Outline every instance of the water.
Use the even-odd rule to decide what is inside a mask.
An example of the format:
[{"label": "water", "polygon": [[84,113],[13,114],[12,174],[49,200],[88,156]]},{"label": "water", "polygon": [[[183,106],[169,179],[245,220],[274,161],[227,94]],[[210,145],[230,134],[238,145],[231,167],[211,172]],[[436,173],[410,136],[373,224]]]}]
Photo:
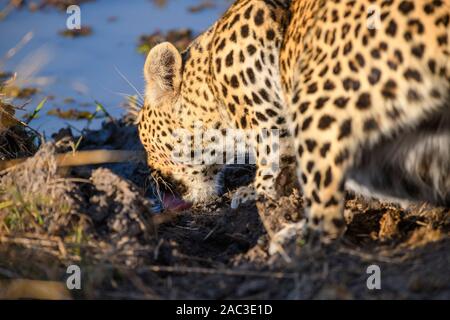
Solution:
[{"label": "water", "polygon": [[[46,104],[38,119],[32,120],[32,127],[49,135],[68,125],[78,129],[86,127],[86,121],[69,121],[46,115],[47,111],[53,108],[65,110],[73,108],[93,112],[95,108],[95,100],[101,102],[114,117],[120,116],[125,110],[119,106],[126,100],[120,93],[135,94],[133,90],[122,78],[116,69],[120,70],[136,87],[142,93],[144,84],[142,72],[145,57],[136,51],[139,35],[150,34],[158,30],[165,31],[171,29],[190,28],[197,32],[204,30],[216,20],[229,6],[229,1],[221,0],[215,1],[216,7],[193,14],[186,9],[190,6],[199,4],[201,0],[169,0],[164,7],[159,7],[151,0],[95,0],[81,5],[81,24],[93,27],[92,35],[73,39],[60,36],[59,31],[66,29],[67,14],[54,8],[31,12],[27,9],[15,10],[8,15],[5,20],[0,21],[0,70],[18,72],[18,78],[25,77],[27,85],[37,87],[41,92],[34,96],[26,108],[30,113],[45,96],[54,96]],[[2,57],[22,39],[29,32],[33,32],[33,38],[15,55],[6,61]],[[91,128],[99,127],[102,120],[96,120],[91,124]],[[7,0],[0,0],[0,10],[6,6]],[[110,17],[117,17],[113,22]]]}]

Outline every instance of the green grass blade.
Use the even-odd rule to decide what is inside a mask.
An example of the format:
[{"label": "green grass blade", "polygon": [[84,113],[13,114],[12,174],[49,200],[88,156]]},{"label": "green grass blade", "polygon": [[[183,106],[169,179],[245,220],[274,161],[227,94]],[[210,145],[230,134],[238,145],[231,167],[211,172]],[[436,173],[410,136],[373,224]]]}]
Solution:
[{"label": "green grass blade", "polygon": [[99,111],[103,112],[105,115],[113,121],[114,121],[114,119],[111,115],[101,103],[96,100],[95,99],[96,109],[97,109],[96,112]]},{"label": "green grass blade", "polygon": [[47,100],[47,97],[45,97],[37,106],[33,112],[28,118],[26,123],[29,124],[32,120],[36,118],[39,113],[44,106]]}]

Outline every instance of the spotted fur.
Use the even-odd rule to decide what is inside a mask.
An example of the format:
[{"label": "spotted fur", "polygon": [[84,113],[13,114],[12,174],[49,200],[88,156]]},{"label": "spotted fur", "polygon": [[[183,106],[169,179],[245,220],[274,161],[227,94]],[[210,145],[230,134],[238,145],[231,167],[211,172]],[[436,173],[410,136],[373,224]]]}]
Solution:
[{"label": "spotted fur", "polygon": [[[140,114],[139,129],[141,140],[148,154],[148,165],[185,187],[184,198],[195,202],[204,200],[221,193],[220,176],[222,165],[176,163],[171,157],[176,140],[173,135],[178,127],[193,131],[196,125],[200,120],[203,129],[219,129],[224,131],[229,128],[255,131],[253,139],[254,153],[258,154],[258,147],[273,150],[289,148],[284,142],[287,136],[279,69],[279,54],[289,15],[288,1],[272,0],[238,0],[231,7],[212,27],[197,38],[182,55],[170,43],[163,43],[152,49],[147,58],[144,71],[147,84],[146,88],[145,105]],[[275,197],[274,181],[278,171],[272,170],[272,162],[263,157],[258,157],[255,187],[259,194]],[[264,144],[271,139],[262,139],[262,128],[280,130],[282,138],[280,145]],[[255,191],[241,189],[235,202],[239,203],[254,197]],[[283,151],[285,155],[291,151]]]},{"label": "spotted fur", "polygon": [[[298,171],[305,196],[310,226],[332,239],[344,231],[343,211],[345,182],[350,178],[379,190],[387,188],[396,190],[400,196],[411,195],[415,198],[426,196],[430,189],[438,190],[426,198],[442,204],[450,204],[450,121],[450,45],[450,1],[430,0],[297,0],[292,3],[292,17],[281,52],[281,75],[289,116],[289,125],[293,135],[298,163]],[[371,8],[378,9],[379,28],[367,28],[367,22],[375,12]],[[430,161],[430,155],[439,161]]]},{"label": "spotted fur", "polygon": [[[230,127],[258,131],[264,128],[278,128],[283,133],[280,145],[267,145],[257,134],[254,142],[258,168],[254,184],[256,193],[246,189],[239,193],[243,197],[277,198],[276,183],[280,170],[270,170],[273,164],[258,153],[258,147],[268,148],[273,152],[280,150],[282,155],[295,155],[297,159],[297,172],[305,199],[309,226],[321,232],[325,240],[340,236],[345,227],[343,216],[345,183],[371,194],[392,195],[399,198],[423,199],[446,205],[450,203],[450,55],[449,40],[450,0],[295,0],[291,1],[261,0],[238,0],[220,20],[193,42],[187,51],[180,55],[172,45],[165,43],[154,48],[149,54],[144,71],[147,83],[145,106],[141,112],[139,126],[141,139],[147,151],[149,165],[186,186],[186,197],[196,202],[221,192],[217,178],[222,166],[176,164],[170,156],[175,141],[172,133],[177,128],[193,129],[196,121],[201,120],[205,128],[225,129]],[[369,28],[367,22],[379,14],[379,28]]]}]

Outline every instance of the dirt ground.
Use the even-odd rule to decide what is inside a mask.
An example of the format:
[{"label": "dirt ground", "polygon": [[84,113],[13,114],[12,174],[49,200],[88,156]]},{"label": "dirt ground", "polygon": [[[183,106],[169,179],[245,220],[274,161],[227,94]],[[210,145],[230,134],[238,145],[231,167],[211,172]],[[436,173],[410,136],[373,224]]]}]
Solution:
[{"label": "dirt ground", "polygon": [[[67,277],[66,268],[76,263],[82,269],[82,289],[64,293],[56,292],[54,296],[82,299],[450,299],[450,209],[420,204],[405,208],[349,194],[346,206],[347,231],[341,240],[328,246],[314,245],[300,237],[285,246],[281,254],[269,255],[270,237],[284,225],[303,220],[302,200],[297,189],[281,200],[275,208],[267,208],[260,216],[254,202],[235,210],[230,209],[230,194],[182,212],[163,212],[146,163],[131,162],[119,164],[61,169],[56,165],[55,154],[77,150],[142,150],[132,116],[119,120],[107,121],[99,131],[84,131],[82,140],[68,129],[63,129],[49,141],[40,141],[41,147],[34,157],[18,167],[0,173],[0,298],[30,298],[21,294],[12,295],[10,290],[17,279],[52,281],[64,285]],[[13,113],[2,104],[0,122],[0,161],[35,154],[36,135],[15,124]],[[145,54],[155,44],[167,38],[181,49],[188,44],[194,33],[190,29],[181,29],[162,34],[158,32],[140,37],[138,51]],[[230,191],[238,185],[250,183],[253,173],[251,166],[227,169],[225,184]],[[15,6],[38,10],[49,7],[66,8],[67,0],[22,1],[10,1]],[[381,290],[368,290],[367,285],[367,267],[378,265],[381,271]],[[206,1],[188,10],[194,12],[211,7],[211,3]],[[154,0],[162,6],[166,1]]]},{"label": "dirt ground", "polygon": [[[74,168],[68,171],[57,169],[53,153],[69,150],[70,141],[79,141],[69,130],[63,130],[53,137],[59,142],[43,144],[36,156],[23,165],[0,176],[0,247],[0,293],[14,279],[65,281],[67,265],[78,264],[82,271],[82,290],[69,293],[76,299],[349,299],[450,299],[450,210],[420,204],[403,209],[395,205],[348,196],[346,215],[350,226],[340,242],[327,246],[310,245],[300,238],[284,247],[285,255],[268,255],[269,238],[266,228],[272,233],[278,231],[281,224],[300,220],[302,216],[301,198],[296,191],[281,200],[277,208],[268,209],[261,219],[254,203],[246,205],[237,210],[231,210],[229,195],[180,213],[158,212],[161,206],[154,193],[148,169],[144,163],[132,163]],[[102,130],[86,132],[78,149],[118,149],[141,150],[132,118],[105,123]],[[252,177],[252,168],[231,168],[227,173],[226,184],[230,190],[238,183],[247,183]],[[368,290],[366,284],[369,265],[379,265],[381,272],[381,290]]]}]

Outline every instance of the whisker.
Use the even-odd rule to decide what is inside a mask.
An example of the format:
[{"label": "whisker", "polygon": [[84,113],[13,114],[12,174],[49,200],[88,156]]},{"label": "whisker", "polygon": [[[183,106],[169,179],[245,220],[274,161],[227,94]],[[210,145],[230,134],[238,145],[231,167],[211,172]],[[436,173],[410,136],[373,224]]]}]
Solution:
[{"label": "whisker", "polygon": [[115,92],[113,93],[123,97],[124,97],[128,100],[125,106],[123,106],[128,112],[136,116],[137,116],[143,107],[144,103],[143,102],[139,100],[139,98],[133,95],[128,94],[119,92]]},{"label": "whisker", "polygon": [[131,86],[131,88],[135,90],[135,91],[142,100],[144,100],[144,97],[142,95],[137,89],[125,76],[125,75],[122,74],[119,69],[115,66],[115,69],[122,78],[123,79]]},{"label": "whisker", "polygon": [[138,96],[126,93],[120,92],[111,92],[113,93],[120,96],[127,98],[132,99],[142,107],[144,103]]}]

